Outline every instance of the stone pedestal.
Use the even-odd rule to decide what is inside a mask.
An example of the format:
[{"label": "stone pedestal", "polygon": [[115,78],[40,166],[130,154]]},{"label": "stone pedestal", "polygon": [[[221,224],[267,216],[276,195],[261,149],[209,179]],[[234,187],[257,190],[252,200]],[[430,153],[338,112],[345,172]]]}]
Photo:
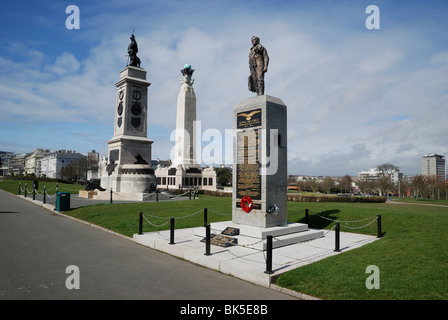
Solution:
[{"label": "stone pedestal", "polygon": [[97,191],[89,191],[81,190],[78,195],[79,197],[88,199],[92,199],[97,195]]},{"label": "stone pedestal", "polygon": [[147,105],[148,101],[147,96],[147,90],[150,85],[146,80],[146,71],[141,68],[129,66],[120,72],[120,80],[116,83],[117,91],[115,118],[114,135],[112,139],[108,141],[108,163],[103,172],[101,178],[101,186],[109,191],[111,189],[115,192],[120,192],[125,194],[140,193],[145,193],[154,190],[157,184],[153,168],[151,164],[151,145],[154,142],[147,138]]},{"label": "stone pedestal", "polygon": [[[243,225],[266,228],[284,225],[287,223],[287,107],[280,99],[266,95],[262,95],[240,101],[234,108],[233,190],[232,213],[232,222]],[[242,204],[242,199],[248,199],[248,202]]]}]

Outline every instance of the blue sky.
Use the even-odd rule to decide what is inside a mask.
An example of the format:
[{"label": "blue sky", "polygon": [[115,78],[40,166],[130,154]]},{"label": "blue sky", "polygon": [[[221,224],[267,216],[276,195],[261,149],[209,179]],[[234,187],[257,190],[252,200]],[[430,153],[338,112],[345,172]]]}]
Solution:
[{"label": "blue sky", "polygon": [[[386,162],[394,163],[406,174],[419,174],[422,154],[431,153],[448,155],[448,3],[444,1],[344,1],[193,1],[37,1],[4,2],[0,15],[0,151],[30,152],[36,148],[73,149],[84,154],[93,149],[106,154],[108,140],[112,138],[115,107],[115,83],[127,62],[126,51],[133,28],[139,45],[139,54],[149,82],[148,137],[154,141],[152,152],[154,158],[168,159],[174,142],[169,139],[175,124],[176,101],[180,86],[180,70],[187,62],[196,70],[194,74],[198,117],[202,131],[215,130],[225,136],[225,130],[232,128],[232,109],[237,102],[254,95],[247,90],[248,65],[247,60],[251,37],[258,34],[271,59],[266,79],[266,94],[281,98],[288,107],[288,170],[290,174],[331,175],[355,174]],[[367,5],[377,5],[380,10],[380,30],[370,30],[365,27]],[[67,17],[66,6],[76,4],[80,11],[80,29],[67,30],[65,23]],[[227,148],[223,153],[223,162],[230,163],[231,155]],[[203,141],[203,147],[211,142]]]}]

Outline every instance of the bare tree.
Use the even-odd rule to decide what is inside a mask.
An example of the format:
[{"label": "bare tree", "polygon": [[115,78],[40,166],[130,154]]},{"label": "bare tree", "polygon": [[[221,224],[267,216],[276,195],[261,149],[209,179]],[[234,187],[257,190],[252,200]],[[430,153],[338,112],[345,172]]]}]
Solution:
[{"label": "bare tree", "polygon": [[336,185],[335,180],[331,177],[327,176],[322,180],[321,185],[322,189],[326,194],[330,193],[332,189],[334,189]]},{"label": "bare tree", "polygon": [[351,176],[347,174],[348,175],[346,175],[340,179],[340,186],[341,192],[345,192],[345,193],[353,191],[352,190],[352,180]]},{"label": "bare tree", "polygon": [[426,177],[422,175],[415,175],[412,180],[412,184],[417,193],[416,196],[418,199],[420,194],[420,197],[422,192],[425,189],[426,185]]},{"label": "bare tree", "polygon": [[378,165],[376,169],[379,174],[378,184],[381,194],[386,193],[388,189],[392,189],[395,187],[393,181],[392,182],[392,177],[395,173],[399,171],[399,167],[396,166],[390,163],[384,163],[380,165]]}]

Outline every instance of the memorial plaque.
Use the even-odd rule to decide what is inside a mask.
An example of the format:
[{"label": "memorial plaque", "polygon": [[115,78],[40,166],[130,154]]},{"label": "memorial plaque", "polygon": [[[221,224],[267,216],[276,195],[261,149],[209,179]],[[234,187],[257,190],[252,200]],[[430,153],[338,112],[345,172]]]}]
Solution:
[{"label": "memorial plaque", "polygon": [[[221,235],[211,234],[210,237],[210,244],[222,247],[227,247],[235,245],[239,244],[238,243],[238,239],[230,237],[225,235]],[[206,242],[206,238],[204,238],[200,241],[202,242]]]},{"label": "memorial plaque", "polygon": [[114,163],[114,162],[119,160],[119,150],[110,150],[109,153],[109,163]]},{"label": "memorial plaque", "polygon": [[239,235],[240,233],[239,229],[238,228],[228,227],[223,231],[222,230],[221,234],[231,236]]},{"label": "memorial plaque", "polygon": [[261,184],[260,165],[258,156],[259,150],[258,130],[248,130],[237,133],[237,149],[238,147],[236,172],[237,176],[237,198],[240,199],[245,196],[248,196],[254,200],[261,200]]},{"label": "memorial plaque", "polygon": [[237,114],[237,129],[241,129],[250,128],[258,126],[261,126],[261,109],[255,109],[253,110],[248,111],[244,112],[241,112]]}]

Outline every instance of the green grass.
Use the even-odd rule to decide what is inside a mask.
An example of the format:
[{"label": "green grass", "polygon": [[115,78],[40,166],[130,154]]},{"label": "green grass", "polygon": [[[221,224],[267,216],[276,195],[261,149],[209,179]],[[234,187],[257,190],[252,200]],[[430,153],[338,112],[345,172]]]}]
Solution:
[{"label": "green grass", "polygon": [[[38,184],[38,192],[41,193],[43,192],[45,186],[48,193],[53,195],[56,191],[56,185],[58,185],[58,190],[61,192],[69,192],[74,194],[78,194],[79,190],[84,190],[85,186],[73,184],[59,183],[54,182],[50,181],[39,181],[37,178]],[[0,182],[0,189],[4,190],[17,195],[19,191],[19,183],[21,183],[22,195],[26,183],[28,191],[32,192],[33,187],[32,180],[4,180]]]},{"label": "green grass", "polygon": [[144,216],[151,224],[144,219],[143,224],[143,232],[150,232],[170,229],[169,218],[175,217],[175,228],[178,229],[200,226],[204,224],[204,208],[208,208],[208,222],[226,221],[231,220],[231,197],[217,197],[204,195],[200,195],[198,199],[160,202],[125,203],[115,204],[102,204],[83,207],[65,212],[67,215],[99,225],[129,237],[138,232],[139,222],[139,213],[143,212]]},{"label": "green grass", "polygon": [[[279,276],[276,283],[281,286],[307,294],[325,299],[336,299],[417,300],[448,299],[448,229],[448,207],[424,206],[411,203],[401,204],[373,203],[288,202],[288,222],[304,222],[304,211],[307,207],[310,211],[309,223],[311,227],[329,229],[333,227],[334,223],[319,216],[346,221],[350,221],[374,217],[380,213],[382,219],[383,238],[372,243],[288,272]],[[155,227],[144,221],[142,230],[146,232],[170,229],[166,218],[176,217],[176,229],[203,225],[203,209],[208,208],[209,222],[231,220],[231,198],[200,195],[199,199],[181,201],[94,205],[71,210],[65,214],[93,223],[130,237],[138,231],[138,214],[142,211],[150,222],[156,225],[165,224],[161,227]],[[377,265],[380,271],[380,289],[367,289],[365,283],[368,276],[365,271],[368,265]],[[360,230],[345,229],[342,224],[341,232],[357,232],[377,236],[376,222]],[[17,194],[18,184],[10,185],[2,181],[0,187]],[[349,225],[354,228],[367,222]],[[435,203],[431,202],[418,201],[418,203]]]},{"label": "green grass", "polygon": [[[277,284],[300,292],[326,299],[391,299],[395,300],[404,299],[408,300],[425,299],[448,299],[448,244],[447,240],[448,208],[399,204],[306,203],[307,207],[315,214],[326,215],[335,219],[344,220],[356,220],[360,218],[382,214],[382,229],[385,233],[382,239],[354,250],[337,255],[283,274],[277,280]],[[377,265],[380,271],[380,290],[367,289],[365,283],[368,276],[365,272],[368,265]],[[310,218],[310,224],[328,228],[334,224],[325,225],[313,214]],[[376,235],[376,223],[358,232]],[[296,203],[288,203],[288,211],[292,210]],[[341,231],[350,231],[342,228]]]}]

